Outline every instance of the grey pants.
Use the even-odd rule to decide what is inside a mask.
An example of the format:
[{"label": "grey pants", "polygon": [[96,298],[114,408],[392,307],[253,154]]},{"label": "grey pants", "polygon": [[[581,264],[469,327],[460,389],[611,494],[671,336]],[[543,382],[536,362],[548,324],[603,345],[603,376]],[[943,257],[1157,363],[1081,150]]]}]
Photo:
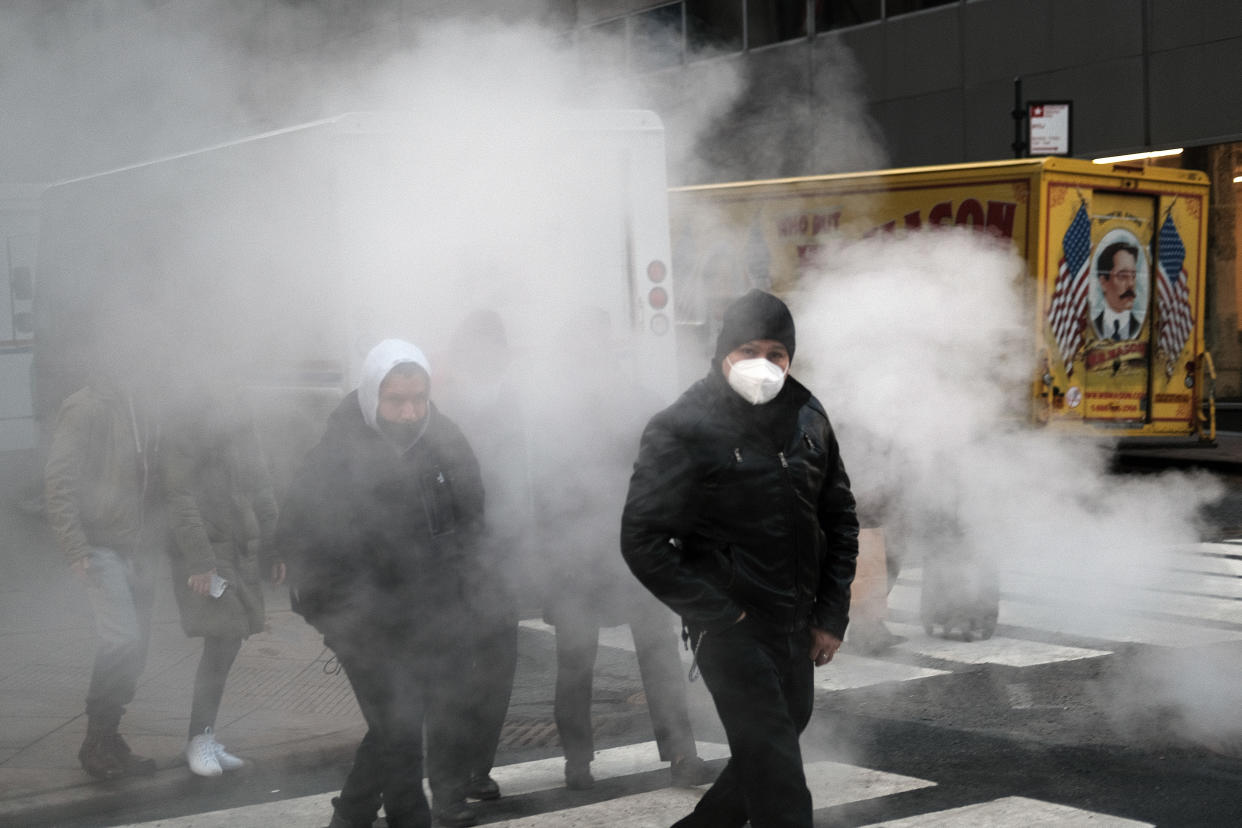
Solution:
[{"label": "grey pants", "polygon": [[127,705],[132,701],[146,660],[154,595],[154,564],[139,555],[123,555],[110,548],[95,547],[90,550],[85,582],[88,595],[94,611],[99,642],[86,701],[86,711],[91,729],[111,730],[117,727]]}]

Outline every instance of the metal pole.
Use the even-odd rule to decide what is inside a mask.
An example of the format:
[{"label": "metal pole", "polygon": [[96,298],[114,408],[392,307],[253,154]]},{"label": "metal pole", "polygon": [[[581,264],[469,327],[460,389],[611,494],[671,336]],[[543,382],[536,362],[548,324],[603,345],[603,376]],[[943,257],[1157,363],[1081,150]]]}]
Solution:
[{"label": "metal pole", "polygon": [[1014,140],[1011,146],[1014,154],[1014,158],[1024,158],[1027,147],[1026,137],[1024,132],[1023,123],[1026,118],[1026,113],[1022,95],[1022,81],[1020,76],[1015,76],[1014,81],[1014,105],[1011,113],[1014,123]]}]

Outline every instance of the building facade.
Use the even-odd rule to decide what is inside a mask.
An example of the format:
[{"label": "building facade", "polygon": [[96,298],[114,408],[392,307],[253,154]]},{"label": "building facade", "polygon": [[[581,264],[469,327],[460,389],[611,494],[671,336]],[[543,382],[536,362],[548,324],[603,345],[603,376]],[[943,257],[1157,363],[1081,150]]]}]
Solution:
[{"label": "building facade", "polygon": [[[1233,79],[1242,76],[1242,4],[1221,0],[743,0],[685,0],[663,4],[633,0],[596,0],[577,3],[577,42],[592,44],[608,33],[614,48],[587,52],[596,72],[629,72],[641,78],[650,105],[671,124],[672,139],[693,142],[682,151],[695,161],[677,169],[686,184],[820,174],[876,168],[994,160],[1016,156],[1026,128],[1013,117],[1031,101],[1069,101],[1072,105],[1071,154],[1084,159],[1182,148],[1182,154],[1155,162],[1205,171],[1213,181],[1209,236],[1208,342],[1219,372],[1218,395],[1242,396],[1242,265],[1236,252],[1242,221],[1236,205],[1242,192],[1242,89]],[[679,135],[676,128],[701,91],[726,72],[740,78],[741,93],[705,132]]]}]

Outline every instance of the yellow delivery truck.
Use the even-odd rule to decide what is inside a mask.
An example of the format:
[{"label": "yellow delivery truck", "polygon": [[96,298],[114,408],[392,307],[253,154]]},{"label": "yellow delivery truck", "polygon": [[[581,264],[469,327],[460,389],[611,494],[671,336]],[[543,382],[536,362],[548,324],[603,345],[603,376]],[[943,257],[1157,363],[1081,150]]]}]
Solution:
[{"label": "yellow delivery truck", "polygon": [[1028,265],[1034,300],[1031,319],[1037,350],[1031,354],[1030,417],[1033,422],[1070,431],[1103,432],[1119,437],[1212,439],[1211,360],[1204,343],[1206,230],[1209,184],[1204,173],[1178,169],[1095,164],[1084,160],[1051,157],[677,188],[670,195],[675,271],[679,275],[679,321],[706,324],[726,299],[752,286],[788,293],[812,268],[817,252],[832,237],[856,238],[943,226],[966,227],[1010,240]]}]

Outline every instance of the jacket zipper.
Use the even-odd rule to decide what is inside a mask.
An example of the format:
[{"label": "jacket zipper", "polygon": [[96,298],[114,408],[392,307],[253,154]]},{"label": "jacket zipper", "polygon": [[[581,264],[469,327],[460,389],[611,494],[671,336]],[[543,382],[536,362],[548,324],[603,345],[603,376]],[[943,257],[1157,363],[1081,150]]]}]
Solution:
[{"label": "jacket zipper", "polygon": [[800,598],[800,585],[799,576],[800,550],[798,524],[796,513],[796,494],[788,460],[782,449],[777,455],[784,473],[787,486],[786,500],[795,554],[792,561],[793,605],[794,616],[795,620],[798,613]]}]

